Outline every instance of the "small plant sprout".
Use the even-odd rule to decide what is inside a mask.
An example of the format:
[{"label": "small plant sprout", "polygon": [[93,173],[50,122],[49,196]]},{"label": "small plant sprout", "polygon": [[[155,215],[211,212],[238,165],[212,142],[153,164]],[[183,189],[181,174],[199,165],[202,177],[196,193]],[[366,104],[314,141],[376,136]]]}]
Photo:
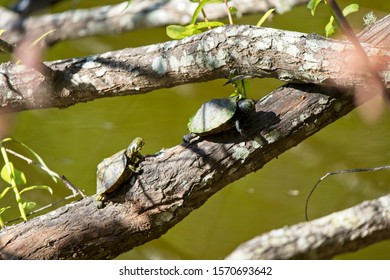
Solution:
[{"label": "small plant sprout", "polygon": [[[193,14],[191,20],[190,24],[185,26],[179,25],[169,25],[166,29],[166,33],[170,38],[179,40],[196,34],[202,33],[204,29],[210,29],[216,27],[222,26],[225,24],[223,22],[215,21],[209,21],[204,10],[204,6],[208,4],[224,4],[227,10],[228,20],[230,25],[233,25],[233,20],[232,15],[237,14],[237,9],[227,3],[232,0],[188,0],[193,3],[197,3],[198,5]],[[266,19],[270,16],[275,9],[269,9],[264,15],[257,24],[257,26],[261,26]],[[203,16],[204,22],[200,22],[196,23],[198,17],[201,12]]]},{"label": "small plant sprout", "polygon": [[[28,183],[26,177],[23,171],[18,170],[10,160],[9,155],[12,155],[24,160],[29,164],[32,164],[39,167],[49,175],[55,183],[59,179],[63,181],[66,186],[71,189],[74,198],[77,194],[85,195],[75,187],[63,176],[61,176],[49,169],[40,156],[27,145],[11,138],[7,138],[0,141],[0,151],[5,165],[1,169],[0,176],[3,181],[8,184],[0,193],[0,201],[9,191],[13,191],[18,208],[22,219],[26,222],[27,218],[26,210],[29,211],[35,207],[36,203],[32,201],[26,201],[22,198],[22,194],[39,189],[47,190],[50,194],[54,194],[51,187],[44,185],[40,185],[24,186]],[[12,150],[4,146],[11,142],[16,143],[33,155],[36,160],[36,162],[24,156],[19,154]],[[12,206],[6,206],[4,207],[0,207],[0,227],[4,227],[4,223],[1,218],[1,214]]]},{"label": "small plant sprout", "polygon": [[[354,33],[352,28],[345,16],[349,14],[358,10],[359,6],[356,4],[352,4],[348,6],[342,11],[338,5],[336,0],[324,0],[331,8],[333,15],[331,19],[326,28],[327,37],[334,32],[333,22],[335,18],[344,34],[348,39],[354,46],[359,60],[365,64],[365,68],[370,72],[371,76],[370,80],[371,86],[369,87],[377,89],[374,91],[383,96],[383,100],[390,106],[390,99],[387,93],[386,94],[386,89],[382,79],[378,72],[378,67],[370,60],[358,39]],[[311,0],[308,6],[311,10],[313,15],[316,7],[321,1],[315,0]]]},{"label": "small plant sprout", "polygon": [[255,25],[259,27],[262,26],[262,25],[265,21],[275,10],[274,8],[270,9],[262,16],[262,18],[258,21],[259,22]]},{"label": "small plant sprout", "polygon": [[[325,33],[326,37],[329,37],[333,35],[335,31],[335,25],[334,20],[335,22],[335,17],[332,15],[329,20],[325,27]],[[314,16],[318,5],[322,2],[323,2],[328,5],[328,1],[324,0],[311,0],[308,4],[307,6],[310,10],[312,15]],[[343,9],[342,13],[344,17],[359,10],[359,5],[357,4],[351,4],[349,5]]]},{"label": "small plant sprout", "polygon": [[[232,19],[231,14],[236,12],[236,9],[227,5],[230,0],[188,0],[194,3],[199,3],[193,14],[190,24],[185,26],[177,25],[170,25],[166,27],[166,32],[169,37],[173,39],[181,39],[197,34],[202,33],[204,29],[209,29],[220,26],[222,26],[225,24],[223,22],[213,21],[209,21],[203,9],[206,4],[220,4],[224,3],[227,8],[228,15],[230,24],[234,24]],[[202,13],[205,22],[195,23],[200,13]]]},{"label": "small plant sprout", "polygon": [[228,80],[224,85],[231,84],[235,87],[235,91],[229,96],[231,97],[238,96],[239,98],[237,99],[245,98],[247,97],[247,93],[249,89],[249,84],[247,80],[245,79],[250,78],[252,77],[244,75],[239,75]]}]

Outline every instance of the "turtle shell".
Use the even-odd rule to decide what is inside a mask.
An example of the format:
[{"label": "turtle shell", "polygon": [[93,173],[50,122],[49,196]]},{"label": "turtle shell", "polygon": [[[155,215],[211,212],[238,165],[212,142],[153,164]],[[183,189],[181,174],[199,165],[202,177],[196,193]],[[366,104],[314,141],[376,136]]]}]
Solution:
[{"label": "turtle shell", "polygon": [[212,134],[227,130],[234,126],[234,116],[236,112],[237,108],[237,104],[236,97],[228,97],[230,98],[214,99],[208,102],[204,103],[201,107],[188,122],[188,128],[190,132],[201,136],[206,135]]},{"label": "turtle shell", "polygon": [[126,155],[126,150],[122,150],[110,157],[109,158],[105,158],[102,162],[98,164],[97,171],[97,193],[100,194],[107,193],[111,192],[115,190],[125,181],[130,177],[132,172],[130,168],[127,168],[128,158]]}]

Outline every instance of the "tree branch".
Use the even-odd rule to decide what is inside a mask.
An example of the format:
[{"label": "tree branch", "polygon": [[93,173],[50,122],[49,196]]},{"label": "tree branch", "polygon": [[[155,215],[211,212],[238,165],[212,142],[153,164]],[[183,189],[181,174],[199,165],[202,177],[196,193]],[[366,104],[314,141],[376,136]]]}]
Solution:
[{"label": "tree branch", "polygon": [[[45,64],[55,70],[62,73],[62,79],[58,78],[52,83],[48,84],[39,73],[25,67],[8,63],[0,64],[0,101],[1,105],[0,112],[4,112],[53,107],[64,108],[80,102],[90,101],[98,98],[145,93],[153,90],[191,83],[229,77],[241,74],[257,77],[273,77],[283,81],[322,84],[348,88],[368,86],[366,82],[370,72],[364,70],[364,63],[358,71],[353,46],[347,42],[328,39],[315,35],[308,35],[302,33],[250,26],[226,26],[178,41],[174,41],[143,47],[126,49],[93,56],[50,62]],[[370,58],[381,65],[381,75],[386,88],[390,88],[390,49],[363,44]]]},{"label": "tree branch", "polygon": [[0,259],[91,259],[112,258],[123,252],[160,236],[185,217],[193,210],[199,207],[212,195],[228,184],[260,168],[269,161],[352,110],[354,106],[352,97],[331,87],[322,87],[311,84],[290,84],[276,90],[257,102],[256,111],[248,120],[245,130],[247,135],[242,136],[234,130],[206,137],[187,144],[182,144],[153,155],[148,155],[140,165],[142,173],[133,177],[107,199],[111,202],[102,209],[98,209],[91,198],[86,198],[26,222],[3,229],[0,233]]},{"label": "tree branch", "polygon": [[[118,34],[136,29],[142,28],[159,27],[171,24],[180,24],[184,25],[188,24],[197,5],[186,0],[133,0],[129,7],[125,9],[128,4],[127,0],[117,5],[103,6],[94,8],[70,10],[62,13],[36,16],[31,17],[24,21],[22,25],[24,32],[7,32],[4,36],[5,40],[15,44],[21,41],[26,33],[31,37],[38,37],[52,29],[57,31],[44,39],[45,45],[51,45],[59,41],[70,40],[88,36],[94,36],[112,34]],[[241,1],[233,0],[230,4],[238,9],[240,14],[249,14],[266,12],[269,8],[276,8],[278,13],[283,13],[298,5],[306,4],[308,0],[292,0],[287,2],[283,0],[275,0],[267,1],[259,0]],[[13,30],[18,16],[10,11],[0,7],[0,18],[2,18],[0,25],[0,29]],[[213,5],[212,8],[208,7],[205,8],[209,19],[216,19],[226,17],[226,8],[222,5]]]},{"label": "tree branch", "polygon": [[242,244],[225,259],[329,259],[340,254],[355,251],[386,239],[390,239],[390,194],[374,200],[364,202],[358,205],[340,212],[336,212],[322,218],[306,223],[302,223],[272,231],[264,234]]},{"label": "tree branch", "polygon": [[[311,222],[298,224],[269,232],[244,243],[231,253],[226,259],[328,259],[340,254],[358,250],[379,241],[390,238],[390,216],[388,216],[390,195],[388,195],[371,201],[367,201],[349,209],[322,218]],[[388,45],[390,42],[390,34],[384,31],[390,27],[390,17],[388,16],[365,30],[359,36],[360,40],[372,43],[378,45]]]},{"label": "tree branch", "polygon": [[263,165],[354,108],[352,98],[346,95],[342,95],[335,89],[323,88],[320,92],[312,91],[318,87],[311,85],[302,85],[306,92],[299,91],[294,84],[275,91],[256,103],[256,112],[245,127],[247,135],[243,137],[234,130],[204,138],[189,144],[182,144],[147,157],[140,165],[142,173],[125,184],[108,198],[111,203],[100,210],[90,197],[66,206],[32,220],[4,229],[0,234],[0,259],[18,258],[31,259],[65,259],[74,258],[89,259],[112,258],[123,252],[160,236],[194,210],[202,205],[215,193],[225,186],[249,173],[260,169]]}]

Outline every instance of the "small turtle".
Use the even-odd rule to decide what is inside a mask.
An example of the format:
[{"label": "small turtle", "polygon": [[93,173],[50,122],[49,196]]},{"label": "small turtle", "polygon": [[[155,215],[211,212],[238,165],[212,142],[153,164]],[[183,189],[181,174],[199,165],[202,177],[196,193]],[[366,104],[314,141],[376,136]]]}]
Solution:
[{"label": "small turtle", "polygon": [[105,194],[115,191],[121,184],[130,178],[133,172],[137,172],[137,164],[144,158],[139,152],[144,145],[144,141],[141,137],[136,137],[130,144],[127,149],[120,151],[112,156],[103,160],[97,167],[97,193],[98,195],[97,200],[99,201],[103,200]]},{"label": "small turtle", "polygon": [[188,126],[190,134],[184,136],[183,138],[184,142],[188,142],[197,135],[204,136],[214,134],[231,129],[235,126],[237,130],[240,134],[244,134],[240,122],[242,116],[251,112],[254,111],[254,103],[253,99],[241,98],[239,96],[227,97],[229,98],[214,99],[203,104],[199,110],[189,119]]}]

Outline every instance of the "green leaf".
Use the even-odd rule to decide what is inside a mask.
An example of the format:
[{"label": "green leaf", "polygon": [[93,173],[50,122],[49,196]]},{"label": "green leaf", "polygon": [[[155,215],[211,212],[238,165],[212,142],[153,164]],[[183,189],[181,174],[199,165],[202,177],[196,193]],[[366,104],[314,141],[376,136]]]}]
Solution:
[{"label": "green leaf", "polygon": [[186,37],[191,36],[196,33],[196,29],[193,24],[186,26],[174,25],[170,25],[166,27],[166,33],[170,38],[178,40]]},{"label": "green leaf", "polygon": [[237,10],[238,11],[234,6],[230,6],[229,9],[230,14],[233,15],[237,14]]},{"label": "green leaf", "polygon": [[331,16],[329,21],[325,27],[325,31],[326,37],[329,37],[333,35],[335,31],[334,21],[334,17],[332,16]]},{"label": "green leaf", "polygon": [[24,202],[22,206],[23,206],[23,209],[28,210],[29,210],[33,209],[36,205],[36,203],[34,202]]},{"label": "green leaf", "polygon": [[352,13],[359,11],[359,5],[357,4],[352,4],[348,5],[348,6],[344,8],[342,12],[344,16],[346,16]]},{"label": "green leaf", "polygon": [[1,141],[0,142],[0,147],[3,143],[8,142],[14,142],[20,145],[26,149],[31,153],[32,153],[41,166],[43,166],[43,170],[50,176],[54,182],[57,182],[57,178],[60,176],[58,174],[50,170],[47,166],[43,160],[35,151],[25,144],[16,140],[12,138],[6,138]]},{"label": "green leaf", "polygon": [[195,27],[198,30],[207,28],[212,27],[217,27],[222,26],[225,24],[221,22],[209,21],[211,22],[201,22],[196,24]]},{"label": "green leaf", "polygon": [[190,24],[186,26],[175,25],[171,25],[167,26],[166,31],[167,34],[170,38],[175,39],[182,39],[202,32],[201,29],[206,29],[204,28],[222,26],[225,24],[221,22],[202,22],[200,23],[194,24]]},{"label": "green leaf", "polygon": [[0,175],[3,180],[11,185],[13,184],[12,181],[12,177],[14,177],[15,183],[17,185],[21,185],[26,184],[26,178],[23,172],[18,170],[19,169],[15,169],[12,163],[10,161],[9,164],[11,168],[11,174],[9,174],[8,168],[4,165],[1,171]]},{"label": "green leaf", "polygon": [[258,26],[260,27],[264,22],[275,10],[274,8],[270,9],[262,16],[262,18],[258,21],[259,22],[255,25]]},{"label": "green leaf", "polygon": [[46,190],[51,194],[53,194],[53,191],[51,187],[44,185],[36,185],[28,187],[22,189],[20,192],[21,195],[24,191],[25,192],[38,189],[42,189]]},{"label": "green leaf", "polygon": [[[325,27],[325,33],[326,37],[329,37],[333,35],[335,31],[334,17],[332,16],[331,16],[329,21]],[[359,5],[357,4],[351,4],[344,8],[342,12],[344,16],[346,16],[354,12],[357,12],[359,9]]]},{"label": "green leaf", "polygon": [[1,29],[0,30],[0,36],[7,30]]},{"label": "green leaf", "polygon": [[5,196],[8,191],[12,189],[12,186],[8,186],[10,187],[7,187],[2,191],[0,195],[0,199],[1,199]]},{"label": "green leaf", "polygon": [[313,17],[315,15],[315,11],[319,3],[323,1],[321,0],[310,0],[310,1],[307,6],[308,10],[309,8]]}]

